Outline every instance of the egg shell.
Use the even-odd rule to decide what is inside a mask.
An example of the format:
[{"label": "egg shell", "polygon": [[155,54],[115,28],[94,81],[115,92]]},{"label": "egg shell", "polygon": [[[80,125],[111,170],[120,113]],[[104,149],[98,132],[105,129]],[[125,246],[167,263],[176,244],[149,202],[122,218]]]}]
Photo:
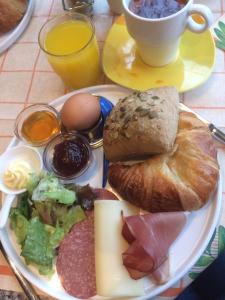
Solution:
[{"label": "egg shell", "polygon": [[67,129],[72,130],[84,130],[92,127],[98,120],[100,116],[101,110],[100,102],[98,97],[87,93],[79,93],[70,97],[64,104],[61,111],[61,119],[63,124]]}]

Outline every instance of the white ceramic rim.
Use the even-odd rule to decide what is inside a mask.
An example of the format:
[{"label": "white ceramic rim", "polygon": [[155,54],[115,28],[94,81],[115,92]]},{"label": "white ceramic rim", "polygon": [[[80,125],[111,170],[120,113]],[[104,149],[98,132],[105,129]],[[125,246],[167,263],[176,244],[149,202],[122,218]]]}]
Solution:
[{"label": "white ceramic rim", "polygon": [[186,9],[188,10],[190,6],[191,5],[193,4],[193,0],[187,0],[187,2],[182,9],[181,9],[177,12],[170,15],[166,17],[158,18],[159,19],[148,18],[142,17],[132,12],[128,7],[130,3],[128,5],[127,2],[129,0],[122,0],[122,4],[124,9],[126,12],[134,17],[139,20],[144,20],[145,22],[149,22],[153,23],[154,22],[156,23],[167,20],[174,18],[180,14]]},{"label": "white ceramic rim", "polygon": [[[150,293],[140,297],[134,297],[131,299],[142,300],[147,300],[153,297],[158,295],[166,290],[174,284],[187,273],[190,268],[195,264],[204,251],[208,244],[211,238],[218,223],[220,216],[222,204],[222,186],[221,181],[219,179],[217,189],[217,196],[216,201],[211,201],[208,206],[215,206],[213,215],[208,226],[207,234],[202,239],[201,247],[199,247],[194,256],[193,255],[184,269],[178,274],[169,280],[166,284],[159,286],[154,290]],[[68,294],[55,292],[54,289],[50,289],[38,278],[36,279],[34,274],[30,271],[23,261],[18,256],[15,250],[11,245],[6,229],[2,229],[0,232],[0,238],[4,248],[10,258],[18,269],[23,275],[26,279],[43,291],[49,295],[61,300],[80,300],[77,298],[73,297]],[[72,95],[80,92],[93,93],[100,95],[102,93],[123,92],[125,93],[132,92],[132,90],[115,85],[99,85],[74,91],[68,94],[62,96],[58,98],[49,104],[55,107],[60,106],[63,102]],[[16,146],[18,140],[14,137],[8,147]],[[114,299],[112,298],[105,298],[98,296],[98,298],[94,297],[89,299]]]},{"label": "white ceramic rim", "polygon": [[0,45],[0,53],[4,52],[4,51],[12,45],[20,36],[24,31],[28,25],[32,16],[35,6],[35,0],[29,0],[29,3],[25,14],[23,18],[17,26],[10,32],[5,34],[5,39],[3,34],[3,40],[1,36]]},{"label": "white ceramic rim", "polygon": [[[28,151],[32,153],[36,156],[38,161],[39,161],[39,164],[40,172],[43,168],[43,160],[41,155],[39,151],[35,148],[30,146],[31,145],[20,144],[12,147],[8,147],[4,153],[0,156],[4,158],[4,156],[8,155],[9,150],[11,152],[12,152],[11,156],[15,150],[16,152],[19,148],[23,149],[27,149],[24,151]],[[4,180],[0,179],[0,191],[8,195],[17,195],[22,193],[26,191],[26,189],[22,188],[24,189],[12,190],[12,191],[4,185],[3,181]]]}]

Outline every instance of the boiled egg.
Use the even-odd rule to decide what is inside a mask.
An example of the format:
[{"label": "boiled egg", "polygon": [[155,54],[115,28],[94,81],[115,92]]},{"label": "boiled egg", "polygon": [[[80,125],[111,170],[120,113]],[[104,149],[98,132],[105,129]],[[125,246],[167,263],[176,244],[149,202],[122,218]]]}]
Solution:
[{"label": "boiled egg", "polygon": [[87,93],[79,93],[74,95],[67,99],[62,108],[61,113],[61,119],[64,126],[69,130],[85,130],[91,128],[98,120],[100,118],[101,110],[100,102],[98,97]]}]

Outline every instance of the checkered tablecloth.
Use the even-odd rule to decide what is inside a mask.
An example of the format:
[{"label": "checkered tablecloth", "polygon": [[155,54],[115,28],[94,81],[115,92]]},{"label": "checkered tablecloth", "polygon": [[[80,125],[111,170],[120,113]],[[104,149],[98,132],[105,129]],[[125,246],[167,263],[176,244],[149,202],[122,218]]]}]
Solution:
[{"label": "checkered tablecloth", "polygon": [[[13,129],[14,121],[18,113],[26,106],[32,103],[45,102],[49,102],[62,95],[67,92],[61,80],[53,71],[47,61],[44,54],[39,49],[37,38],[40,28],[48,18],[63,12],[62,5],[60,0],[36,0],[36,5],[34,14],[29,25],[23,34],[14,45],[0,56],[0,154],[4,151],[13,136]],[[181,95],[182,101],[189,107],[205,118],[214,123],[221,128],[225,130],[225,53],[217,48],[216,53],[216,64],[212,75],[206,83],[200,87],[194,90]],[[188,283],[196,277],[218,254],[218,252],[225,248],[225,242],[222,238],[225,234],[225,212],[223,212],[219,225],[212,244],[213,250],[209,255],[206,250],[204,256],[190,272],[174,286],[160,296],[156,297],[155,300],[174,299]],[[106,0],[95,0],[93,20],[96,28],[96,33],[100,48],[102,49],[104,41],[115,17],[110,11],[108,6]],[[21,292],[21,289],[3,257],[0,252],[0,299],[4,299],[4,291],[8,291]],[[209,6],[213,12],[215,25],[220,17],[225,23],[225,0],[199,0],[194,2],[205,4]],[[225,146],[218,144],[220,168],[223,182],[225,177]],[[17,294],[13,293],[8,293],[7,299],[14,299]],[[102,74],[102,84],[111,82]],[[223,199],[225,199],[225,185],[223,191]]]}]

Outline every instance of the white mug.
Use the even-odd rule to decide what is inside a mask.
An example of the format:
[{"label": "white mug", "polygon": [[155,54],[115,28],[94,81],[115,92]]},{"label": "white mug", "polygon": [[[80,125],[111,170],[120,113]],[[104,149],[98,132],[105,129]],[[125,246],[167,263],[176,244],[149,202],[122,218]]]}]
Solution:
[{"label": "white mug", "polygon": [[[122,0],[126,24],[129,34],[133,37],[136,42],[139,53],[142,59],[146,64],[157,67],[163,66],[175,61],[178,55],[180,38],[185,30],[187,28],[193,32],[197,33],[201,33],[209,28],[213,20],[213,14],[207,6],[199,4],[193,4],[193,0],[187,0],[186,4],[182,9],[175,13],[166,17],[155,19],[151,19],[138,16],[129,9],[130,0]],[[201,24],[194,21],[191,16],[193,14],[197,14],[204,18],[205,23]]]}]

